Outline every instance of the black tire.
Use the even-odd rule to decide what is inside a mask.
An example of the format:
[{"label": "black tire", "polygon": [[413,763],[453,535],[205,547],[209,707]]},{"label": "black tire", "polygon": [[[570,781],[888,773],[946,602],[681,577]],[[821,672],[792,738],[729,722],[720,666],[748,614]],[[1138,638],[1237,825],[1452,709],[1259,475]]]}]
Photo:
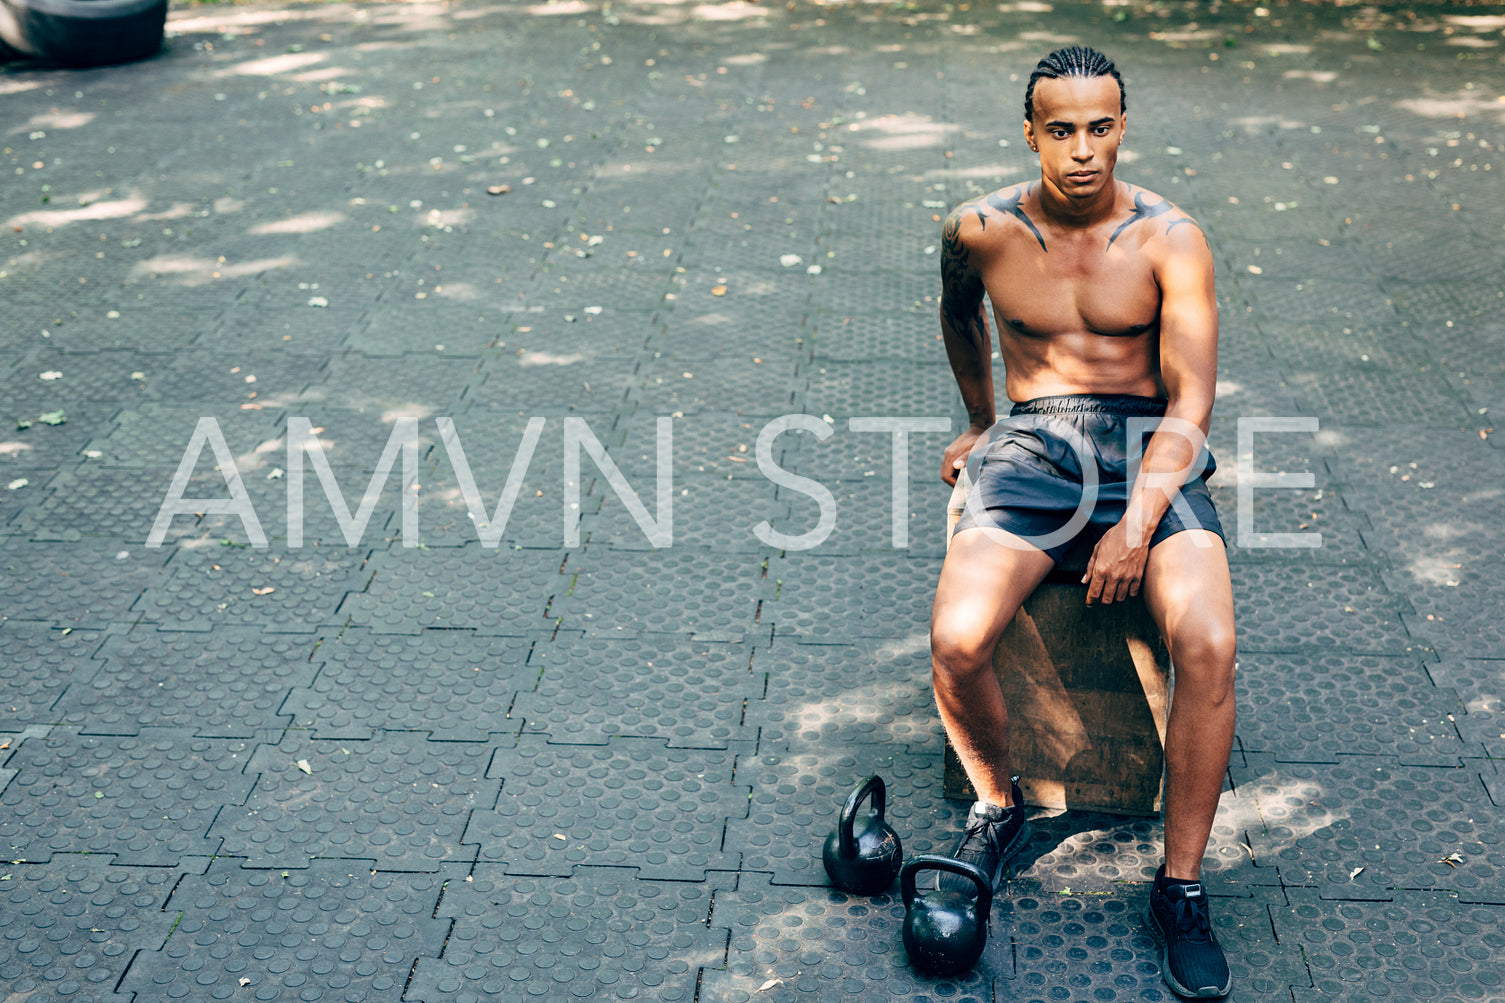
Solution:
[{"label": "black tire", "polygon": [[145,58],[159,50],[163,40],[168,0],[0,0],[0,40],[22,54],[70,66],[92,66],[119,63]]}]

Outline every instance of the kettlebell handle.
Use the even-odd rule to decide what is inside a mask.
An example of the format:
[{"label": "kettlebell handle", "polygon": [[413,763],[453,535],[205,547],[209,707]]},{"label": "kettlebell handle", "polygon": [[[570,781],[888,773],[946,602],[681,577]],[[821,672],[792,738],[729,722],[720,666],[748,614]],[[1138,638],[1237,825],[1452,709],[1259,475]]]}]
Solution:
[{"label": "kettlebell handle", "polygon": [[976,866],[952,858],[936,855],[919,855],[906,860],[901,868],[900,879],[902,899],[907,910],[917,895],[916,876],[920,870],[940,870],[970,878],[978,887],[977,914],[982,917],[988,916],[991,909],[993,890],[985,875]]},{"label": "kettlebell handle", "polygon": [[854,857],[857,853],[854,825],[857,811],[862,801],[871,793],[874,810],[881,821],[884,817],[886,806],[886,785],[879,775],[872,775],[850,794],[843,807],[838,826],[839,849],[843,857]]}]

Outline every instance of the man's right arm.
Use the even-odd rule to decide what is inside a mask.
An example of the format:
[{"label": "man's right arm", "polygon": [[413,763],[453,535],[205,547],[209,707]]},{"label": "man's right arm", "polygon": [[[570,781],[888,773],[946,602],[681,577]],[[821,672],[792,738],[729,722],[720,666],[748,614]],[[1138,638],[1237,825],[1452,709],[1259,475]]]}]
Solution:
[{"label": "man's right arm", "polygon": [[942,244],[942,287],[940,314],[943,338],[948,358],[969,416],[969,427],[946,450],[943,456],[942,479],[954,486],[959,468],[964,464],[974,442],[991,427],[995,420],[994,396],[991,362],[991,341],[984,304],[984,285],[966,241],[980,233],[981,221],[966,202],[952,211],[943,223]]}]

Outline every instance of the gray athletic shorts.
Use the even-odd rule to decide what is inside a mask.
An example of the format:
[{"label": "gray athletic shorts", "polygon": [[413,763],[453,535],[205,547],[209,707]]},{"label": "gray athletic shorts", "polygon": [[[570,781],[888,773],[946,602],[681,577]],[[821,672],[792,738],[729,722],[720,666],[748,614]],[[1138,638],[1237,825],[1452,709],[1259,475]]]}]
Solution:
[{"label": "gray athletic shorts", "polygon": [[[1009,532],[1049,554],[1058,565],[1069,555],[1080,559],[1126,512],[1132,432],[1140,440],[1132,458],[1137,467],[1145,446],[1166,409],[1166,400],[1132,395],[1063,395],[1038,398],[1015,405],[1008,419],[995,425],[979,467],[968,464],[973,483],[967,506],[954,530],[989,525]],[[1205,446],[1199,463],[1193,464],[1179,495],[1162,518],[1151,539],[1151,547],[1185,529],[1208,529],[1227,541],[1205,482],[1217,468]],[[1096,476],[1095,503],[1083,506],[1084,483],[1090,490],[1093,471]]]}]

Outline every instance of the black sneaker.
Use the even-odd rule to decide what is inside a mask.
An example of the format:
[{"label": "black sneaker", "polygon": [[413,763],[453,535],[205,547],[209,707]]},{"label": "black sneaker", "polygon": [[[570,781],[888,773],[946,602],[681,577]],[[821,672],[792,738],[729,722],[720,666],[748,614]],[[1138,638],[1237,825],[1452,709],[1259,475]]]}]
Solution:
[{"label": "black sneaker", "polygon": [[1179,996],[1191,998],[1215,998],[1227,995],[1231,987],[1231,977],[1225,956],[1212,930],[1206,893],[1200,883],[1166,882],[1162,864],[1152,885],[1144,917],[1148,929],[1162,948],[1162,974],[1165,982]]},{"label": "black sneaker", "polygon": [[[951,857],[975,866],[989,879],[996,891],[999,876],[1006,861],[1020,850],[1030,838],[1031,831],[1019,786],[1015,777],[1011,778],[1013,806],[1008,808],[983,802],[976,802],[969,812],[965,830]],[[942,891],[957,891],[975,895],[976,887],[972,881],[962,876],[948,872],[940,872],[938,887]]]}]

